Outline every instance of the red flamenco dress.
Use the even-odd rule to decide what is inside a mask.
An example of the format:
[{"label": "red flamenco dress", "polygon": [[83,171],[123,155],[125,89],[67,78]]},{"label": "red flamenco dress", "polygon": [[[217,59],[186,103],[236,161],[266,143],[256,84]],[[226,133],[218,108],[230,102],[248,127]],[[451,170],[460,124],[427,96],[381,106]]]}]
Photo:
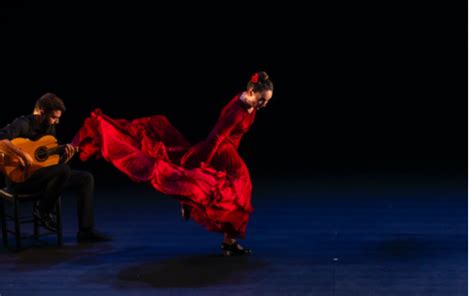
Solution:
[{"label": "red flamenco dress", "polygon": [[251,203],[252,185],[247,167],[237,151],[242,137],[253,123],[255,116],[255,111],[250,114],[238,94],[222,110],[216,125],[206,139],[192,147],[179,131],[172,126],[165,116],[159,115],[129,120],[112,118],[102,113],[100,109],[94,110],[73,139],[73,144],[81,148],[80,157],[83,162],[93,156],[102,157],[136,182],[149,182],[157,190],[167,195],[184,197],[179,201],[192,207],[191,218],[211,231],[224,232],[232,236],[244,238],[250,214],[253,210]]}]

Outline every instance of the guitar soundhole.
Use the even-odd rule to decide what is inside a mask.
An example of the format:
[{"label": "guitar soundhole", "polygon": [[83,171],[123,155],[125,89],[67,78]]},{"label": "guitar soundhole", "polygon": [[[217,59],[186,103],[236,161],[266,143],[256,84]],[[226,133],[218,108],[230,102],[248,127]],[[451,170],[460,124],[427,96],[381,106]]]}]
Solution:
[{"label": "guitar soundhole", "polygon": [[35,158],[38,162],[42,162],[46,160],[47,160],[48,156],[47,149],[46,147],[40,147],[36,150],[35,154]]}]

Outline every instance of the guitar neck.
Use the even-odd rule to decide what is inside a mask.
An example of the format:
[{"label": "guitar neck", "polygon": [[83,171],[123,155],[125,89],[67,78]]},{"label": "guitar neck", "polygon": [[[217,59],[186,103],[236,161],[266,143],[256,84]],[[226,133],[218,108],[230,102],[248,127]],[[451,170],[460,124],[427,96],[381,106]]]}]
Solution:
[{"label": "guitar neck", "polygon": [[[38,153],[34,156],[37,156],[41,158],[46,158],[50,156],[50,155],[54,155],[56,154],[62,156],[64,155],[67,145],[60,145],[60,146],[48,149],[46,149],[36,152]],[[79,151],[79,147],[74,147],[75,152],[77,152]]]}]

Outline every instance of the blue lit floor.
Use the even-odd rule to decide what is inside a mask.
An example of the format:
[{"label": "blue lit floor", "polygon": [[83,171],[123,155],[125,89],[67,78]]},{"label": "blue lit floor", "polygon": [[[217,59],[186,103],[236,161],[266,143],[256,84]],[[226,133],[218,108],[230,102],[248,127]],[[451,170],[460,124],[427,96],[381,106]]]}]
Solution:
[{"label": "blue lit floor", "polygon": [[226,258],[219,255],[220,235],[206,231],[192,221],[186,222],[181,220],[177,203],[142,184],[130,183],[124,187],[109,190],[98,188],[96,195],[96,228],[113,236],[113,242],[79,246],[75,241],[76,224],[74,198],[66,194],[64,206],[66,246],[60,249],[54,246],[54,237],[45,237],[40,244],[25,240],[27,249],[18,253],[0,247],[0,292],[2,296],[23,295],[269,295],[467,295],[467,187],[461,183],[440,183],[435,181],[418,184],[367,178],[350,183],[345,178],[320,180],[316,179],[304,181],[254,182],[255,188],[253,203],[256,210],[251,218],[246,239],[241,243],[254,249],[254,256],[239,258]]}]

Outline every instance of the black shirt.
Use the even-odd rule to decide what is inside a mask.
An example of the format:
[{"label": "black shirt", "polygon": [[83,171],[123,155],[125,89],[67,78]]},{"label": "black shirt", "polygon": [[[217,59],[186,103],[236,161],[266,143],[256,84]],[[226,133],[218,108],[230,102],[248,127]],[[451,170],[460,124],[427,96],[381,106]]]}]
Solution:
[{"label": "black shirt", "polygon": [[18,137],[27,138],[31,140],[36,140],[46,135],[52,135],[56,137],[56,133],[54,124],[50,126],[42,125],[39,121],[39,117],[32,114],[29,115],[17,117],[13,122],[0,129],[0,140],[6,139],[11,140]]}]

